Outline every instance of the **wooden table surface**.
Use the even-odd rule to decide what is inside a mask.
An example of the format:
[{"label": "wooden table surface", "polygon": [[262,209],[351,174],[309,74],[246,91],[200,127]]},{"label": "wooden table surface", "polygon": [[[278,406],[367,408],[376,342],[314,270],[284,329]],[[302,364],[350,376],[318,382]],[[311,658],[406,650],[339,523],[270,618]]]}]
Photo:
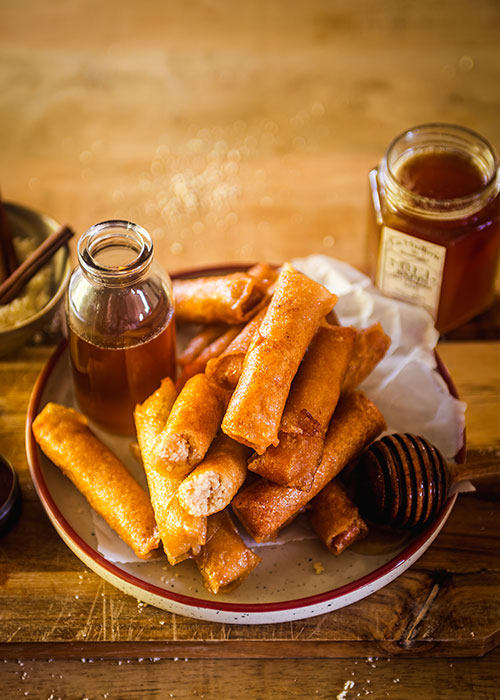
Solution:
[{"label": "wooden table surface", "polygon": [[[122,217],[142,224],[153,234],[157,258],[170,271],[212,263],[257,260],[279,261],[313,253],[325,253],[367,270],[368,172],[397,133],[416,123],[447,120],[477,129],[500,148],[500,5],[492,0],[404,3],[398,0],[268,2],[191,0],[187,3],[79,0],[4,0],[0,5],[0,187],[4,198],[42,211],[82,232],[95,221]],[[53,339],[0,360],[0,450],[16,465],[25,504],[18,525],[0,541],[0,689],[4,698],[101,698],[135,700],[163,698],[358,698],[497,698],[500,674],[500,536],[498,526],[499,482],[493,479],[471,494],[461,495],[443,531],[421,559],[387,587],[360,602],[330,614],[292,623],[256,626],[222,625],[191,620],[143,605],[110,586],[85,567],[62,542],[47,519],[30,479],[24,447],[25,410],[35,379],[53,350]],[[500,435],[499,300],[490,312],[441,339],[438,349],[465,403],[469,459],[499,459]]]}]

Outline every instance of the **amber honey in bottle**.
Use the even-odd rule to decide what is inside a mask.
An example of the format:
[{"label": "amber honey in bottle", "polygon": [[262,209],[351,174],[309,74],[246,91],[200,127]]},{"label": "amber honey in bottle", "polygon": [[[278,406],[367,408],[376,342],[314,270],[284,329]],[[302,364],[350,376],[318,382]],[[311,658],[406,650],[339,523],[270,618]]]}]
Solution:
[{"label": "amber honey in bottle", "polygon": [[488,308],[494,298],[496,272],[500,246],[500,179],[497,155],[491,145],[479,134],[459,126],[440,124],[429,124],[413,128],[399,136],[392,142],[378,167],[370,173],[377,251],[376,285],[387,295],[423,306],[432,315],[437,329],[444,334]]},{"label": "amber honey in bottle", "polygon": [[137,403],[141,402],[157,388],[164,377],[175,378],[175,331],[171,283],[169,277],[153,260],[153,244],[150,236],[143,228],[133,223],[118,220],[104,222],[91,227],[80,239],[78,245],[78,265],[71,278],[67,298],[67,314],[70,355],[75,395],[80,410],[92,421],[104,429],[117,434],[128,435],[134,433],[133,411]]}]

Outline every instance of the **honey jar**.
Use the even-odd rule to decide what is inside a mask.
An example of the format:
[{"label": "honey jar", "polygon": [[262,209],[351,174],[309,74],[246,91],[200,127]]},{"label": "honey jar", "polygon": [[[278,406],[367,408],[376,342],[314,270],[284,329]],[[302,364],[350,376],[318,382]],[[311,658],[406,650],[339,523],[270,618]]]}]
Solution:
[{"label": "honey jar", "polygon": [[134,433],[133,409],[158,387],[162,378],[169,376],[175,379],[175,332],[172,287],[169,275],[153,260],[153,244],[149,233],[139,225],[127,221],[115,220],[95,224],[78,241],[78,264],[70,280],[66,304],[69,346],[75,396],[79,408],[93,422],[112,433],[130,435]]},{"label": "honey jar", "polygon": [[374,218],[374,236],[377,248],[376,284],[386,295],[423,306],[433,317],[437,330],[442,333],[452,330],[488,308],[493,301],[500,244],[500,174],[497,154],[491,144],[478,133],[460,126],[435,123],[415,127],[399,135],[389,146],[379,165],[369,175]]}]

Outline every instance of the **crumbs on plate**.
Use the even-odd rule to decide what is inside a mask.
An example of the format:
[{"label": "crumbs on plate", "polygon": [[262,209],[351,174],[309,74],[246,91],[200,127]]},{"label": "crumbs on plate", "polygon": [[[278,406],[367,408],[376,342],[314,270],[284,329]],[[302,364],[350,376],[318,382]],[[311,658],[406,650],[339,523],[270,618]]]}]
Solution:
[{"label": "crumbs on plate", "polygon": [[314,572],[318,575],[324,572],[324,567],[321,562],[314,562],[313,565]]}]

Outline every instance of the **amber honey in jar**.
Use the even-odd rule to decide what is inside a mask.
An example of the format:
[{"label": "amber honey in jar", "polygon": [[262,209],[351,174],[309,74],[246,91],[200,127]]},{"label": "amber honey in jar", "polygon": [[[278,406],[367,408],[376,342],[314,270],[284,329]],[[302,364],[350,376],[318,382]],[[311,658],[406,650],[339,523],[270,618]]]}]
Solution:
[{"label": "amber honey in jar", "polygon": [[167,274],[153,259],[153,242],[147,231],[136,224],[119,220],[102,222],[91,227],[78,241],[78,266],[71,277],[66,302],[70,355],[75,395],[80,410],[92,421],[104,429],[117,434],[128,435],[134,433],[133,411],[137,403],[142,401],[158,387],[162,378],[175,376],[175,330],[171,281]]},{"label": "amber honey in jar", "polygon": [[406,131],[392,142],[378,167],[369,174],[374,215],[377,252],[376,285],[387,295],[423,306],[432,314],[437,330],[444,333],[462,324],[488,308],[494,298],[496,272],[500,246],[500,179],[498,159],[494,149],[481,135],[463,127],[444,124],[426,124]]}]

